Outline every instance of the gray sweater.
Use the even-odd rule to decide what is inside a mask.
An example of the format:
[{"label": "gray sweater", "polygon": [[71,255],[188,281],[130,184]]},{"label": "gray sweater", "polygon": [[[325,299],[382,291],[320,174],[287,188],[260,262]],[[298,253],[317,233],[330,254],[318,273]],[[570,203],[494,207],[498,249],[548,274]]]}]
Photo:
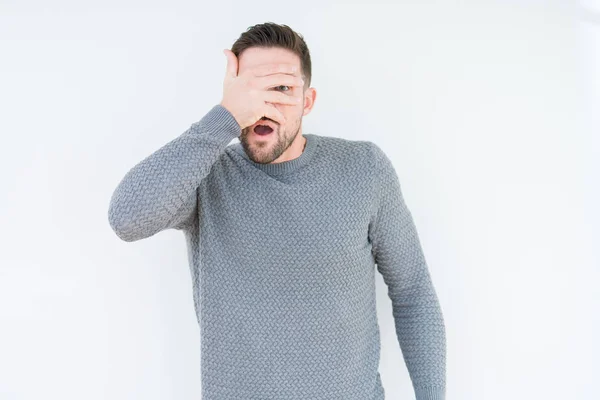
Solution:
[{"label": "gray sweater", "polygon": [[375,267],[384,278],[392,304],[397,338],[418,400],[445,399],[446,340],[443,317],[410,211],[405,204],[393,165],[383,151],[374,143],[304,133],[307,140],[303,154],[290,161],[261,165],[250,160],[239,142],[229,144],[241,134],[241,127],[227,109],[218,104],[190,128],[138,163],[126,173],[111,197],[108,213],[109,224],[121,240],[133,242],[171,228],[181,230],[186,238],[196,316],[200,327],[202,400],[380,400],[385,398],[379,371],[380,339],[376,308]]}]

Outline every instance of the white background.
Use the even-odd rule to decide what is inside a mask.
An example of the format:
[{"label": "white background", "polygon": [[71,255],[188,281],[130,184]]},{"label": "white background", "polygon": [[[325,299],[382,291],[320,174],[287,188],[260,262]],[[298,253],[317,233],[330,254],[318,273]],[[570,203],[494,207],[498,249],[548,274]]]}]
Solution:
[{"label": "white background", "polygon": [[[135,243],[121,242],[108,225],[107,212],[111,193],[129,168],[188,128],[221,100],[226,60],[223,53],[248,26],[269,21],[287,24],[305,37],[311,53],[317,99],[313,112],[304,118],[304,132],[379,143],[395,164],[407,203],[413,214],[445,318],[447,333],[447,399],[599,399],[600,392],[594,380],[600,375],[600,251],[599,130],[600,6],[597,1],[478,1],[311,2],[73,1],[0,1],[0,174],[2,193],[0,200],[0,400],[42,399],[200,399],[200,337],[193,307],[191,282],[183,234],[173,229]],[[378,307],[382,344],[380,368],[387,400],[415,398],[394,330],[391,307],[381,275],[377,275]]]}]

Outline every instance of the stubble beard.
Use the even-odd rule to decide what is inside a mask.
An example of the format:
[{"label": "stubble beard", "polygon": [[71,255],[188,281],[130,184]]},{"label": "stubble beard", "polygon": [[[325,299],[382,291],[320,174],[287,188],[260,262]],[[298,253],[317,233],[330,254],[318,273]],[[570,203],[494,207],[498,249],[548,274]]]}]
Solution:
[{"label": "stubble beard", "polygon": [[300,124],[298,124],[294,130],[296,131],[290,136],[286,136],[286,131],[279,125],[277,125],[275,130],[269,135],[276,135],[276,142],[272,144],[272,137],[265,141],[264,146],[255,143],[251,145],[248,140],[248,136],[252,134],[249,127],[243,130],[239,140],[245,152],[252,161],[262,164],[268,164],[280,157],[282,153],[286,151],[295,139],[300,129]]}]

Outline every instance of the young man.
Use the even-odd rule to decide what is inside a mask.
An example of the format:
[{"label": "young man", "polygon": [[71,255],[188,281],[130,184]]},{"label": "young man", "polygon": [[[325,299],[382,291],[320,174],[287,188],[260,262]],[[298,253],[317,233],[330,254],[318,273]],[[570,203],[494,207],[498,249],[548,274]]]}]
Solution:
[{"label": "young man", "polygon": [[[203,400],[271,399],[276,400],[384,400],[384,393],[379,372],[380,340],[376,311],[375,268],[382,274],[392,301],[397,336],[418,400],[445,399],[446,338],[443,317],[411,215],[403,199],[397,175],[390,160],[378,146],[368,141],[354,141],[302,132],[302,117],[313,109],[317,91],[310,87],[311,69],[310,54],[302,37],[286,26],[268,23],[250,27],[225,54],[228,61],[222,100],[189,129],[134,166],[124,177],[112,196],[108,214],[110,225],[121,239],[129,242],[147,238],[165,229],[179,229],[185,233],[194,289],[194,303],[201,334],[201,375]],[[228,145],[236,137],[240,142]]]}]

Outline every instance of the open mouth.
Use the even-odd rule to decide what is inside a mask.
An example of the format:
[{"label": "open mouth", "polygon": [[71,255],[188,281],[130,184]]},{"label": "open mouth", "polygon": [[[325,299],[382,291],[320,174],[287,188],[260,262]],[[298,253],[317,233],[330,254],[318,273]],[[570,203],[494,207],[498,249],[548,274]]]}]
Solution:
[{"label": "open mouth", "polygon": [[262,136],[267,135],[273,132],[274,128],[271,123],[264,120],[259,123],[253,128],[253,132],[257,134]]},{"label": "open mouth", "polygon": [[259,135],[267,135],[274,131],[273,130],[270,126],[264,125],[258,125],[254,128],[254,132]]}]

